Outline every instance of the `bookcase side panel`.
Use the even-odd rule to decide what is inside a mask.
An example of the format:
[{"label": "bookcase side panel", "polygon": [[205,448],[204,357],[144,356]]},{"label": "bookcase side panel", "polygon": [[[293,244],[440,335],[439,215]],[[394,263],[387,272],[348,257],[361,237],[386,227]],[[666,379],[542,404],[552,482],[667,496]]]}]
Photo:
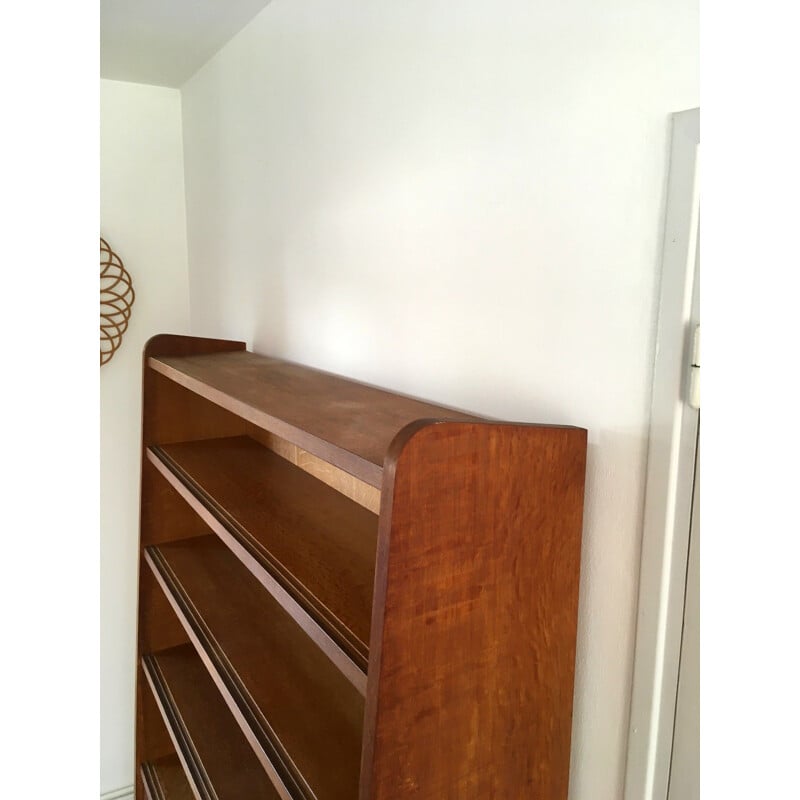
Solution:
[{"label": "bookcase side panel", "polygon": [[161,334],[150,338],[143,351],[142,408],[142,436],[140,498],[140,558],[138,583],[136,692],[135,783],[136,800],[145,800],[146,794],[139,772],[142,762],[159,757],[172,749],[147,685],[141,674],[141,659],[143,652],[153,647],[167,646],[187,640],[172,619],[172,614],[165,614],[164,600],[159,591],[154,591],[147,567],[142,564],[141,545],[190,535],[194,521],[182,508],[183,504],[169,497],[169,489],[160,477],[155,475],[145,456],[146,447],[152,442],[154,435],[167,436],[172,419],[181,420],[181,410],[174,407],[173,397],[181,398],[180,394],[168,386],[146,366],[150,356],[216,352],[245,349],[245,343],[168,334]]},{"label": "bookcase side panel", "polygon": [[422,800],[533,797],[567,800],[586,447],[586,433],[583,429],[486,423],[422,422],[408,428],[396,438],[385,465],[372,628],[360,799],[365,800]]}]

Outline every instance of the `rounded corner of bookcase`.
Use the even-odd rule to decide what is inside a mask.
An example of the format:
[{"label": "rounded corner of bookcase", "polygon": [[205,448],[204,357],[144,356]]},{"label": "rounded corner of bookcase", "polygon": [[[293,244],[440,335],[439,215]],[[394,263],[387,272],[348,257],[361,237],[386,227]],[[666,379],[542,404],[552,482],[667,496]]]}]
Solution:
[{"label": "rounded corner of bookcase", "polygon": [[143,358],[146,358],[159,352],[163,346],[175,338],[176,334],[164,333],[158,333],[149,337],[145,343],[142,350]]},{"label": "rounded corner of bookcase", "polygon": [[441,424],[444,420],[431,418],[425,418],[416,420],[407,424],[399,430],[392,440],[387,451],[384,463],[384,470],[394,468],[405,450],[410,444],[412,440],[422,432],[437,425]]},{"label": "rounded corner of bookcase", "polygon": [[143,349],[143,358],[163,356],[176,356],[197,355],[244,350],[247,348],[247,343],[243,341],[200,337],[183,334],[167,333],[159,333],[150,337],[146,342]]},{"label": "rounded corner of bookcase", "polygon": [[426,434],[430,434],[435,431],[441,432],[442,428],[457,425],[465,425],[463,421],[444,418],[422,418],[409,423],[399,430],[389,445],[384,462],[383,472],[385,486],[386,478],[394,476],[397,466],[404,454],[408,453],[413,447],[425,447],[423,440]]}]

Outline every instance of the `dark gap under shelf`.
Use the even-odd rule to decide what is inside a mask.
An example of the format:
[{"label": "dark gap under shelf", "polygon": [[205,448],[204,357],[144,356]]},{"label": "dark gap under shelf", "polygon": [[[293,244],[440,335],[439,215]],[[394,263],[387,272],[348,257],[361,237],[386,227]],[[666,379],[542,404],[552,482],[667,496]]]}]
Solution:
[{"label": "dark gap under shelf", "polygon": [[146,558],[217,686],[265,769],[275,769],[293,796],[310,800],[353,800],[358,794],[364,699],[358,691],[218,538],[212,535],[145,549]]},{"label": "dark gap under shelf", "polygon": [[183,768],[177,755],[174,754],[151,762],[146,762],[141,765],[140,774],[145,790],[147,800],[195,800],[195,796],[187,779]]},{"label": "dark gap under shelf", "polygon": [[[377,516],[248,437],[230,437],[149,447],[148,458],[207,524],[228,544],[269,590],[277,583],[364,674],[367,668],[378,523]],[[364,675],[355,677],[363,692]]]},{"label": "dark gap under shelf", "polygon": [[[219,693],[195,649],[189,644],[143,656],[142,666],[163,718],[183,765],[181,772],[187,786],[192,785],[201,798],[235,800],[246,797],[255,800],[280,800],[281,795],[277,792]],[[165,798],[173,797],[169,792],[184,791],[171,761],[166,772],[154,763],[156,777],[162,777],[162,785],[168,789]]]}]

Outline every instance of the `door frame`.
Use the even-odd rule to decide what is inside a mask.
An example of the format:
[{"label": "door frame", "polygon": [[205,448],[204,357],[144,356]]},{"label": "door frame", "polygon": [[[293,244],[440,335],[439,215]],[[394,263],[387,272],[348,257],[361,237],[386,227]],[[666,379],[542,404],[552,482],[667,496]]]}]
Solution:
[{"label": "door frame", "polygon": [[699,108],[672,114],[672,135],[663,244],[658,328],[653,379],[635,644],[624,800],[666,800],[672,747],[678,680],[699,411],[688,404],[688,383],[695,326],[699,323],[699,174]]}]

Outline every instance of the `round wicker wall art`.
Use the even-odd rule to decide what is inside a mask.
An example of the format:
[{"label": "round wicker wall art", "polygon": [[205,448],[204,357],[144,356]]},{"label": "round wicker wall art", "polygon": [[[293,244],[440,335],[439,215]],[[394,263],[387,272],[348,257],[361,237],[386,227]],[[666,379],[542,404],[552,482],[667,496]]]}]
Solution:
[{"label": "round wicker wall art", "polygon": [[111,360],[121,343],[123,335],[127,329],[135,296],[131,276],[125,269],[119,257],[102,237],[100,237],[100,366]]}]

